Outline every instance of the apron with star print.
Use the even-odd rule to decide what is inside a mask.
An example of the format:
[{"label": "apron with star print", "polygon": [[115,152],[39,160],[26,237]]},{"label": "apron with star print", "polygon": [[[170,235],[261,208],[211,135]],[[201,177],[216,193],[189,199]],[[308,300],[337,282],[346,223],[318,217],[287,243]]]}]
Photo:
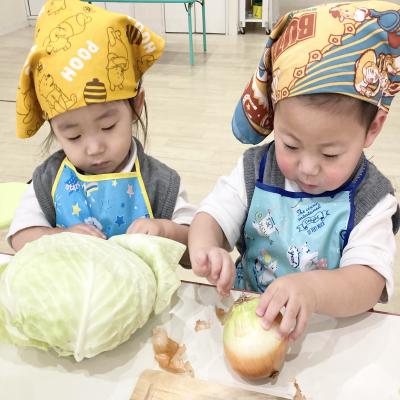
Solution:
[{"label": "apron with star print", "polygon": [[357,177],[336,190],[314,195],[303,192],[290,192],[278,187],[263,183],[265,166],[267,159],[268,149],[264,154],[259,166],[259,173],[244,229],[245,251],[237,265],[237,273],[234,287],[259,292],[264,292],[267,286],[276,278],[290,273],[300,272],[318,269],[333,269],[339,266],[342,251],[346,244],[354,223],[354,215],[355,211],[354,198],[357,188],[366,175],[367,165],[366,159]]},{"label": "apron with star print", "polygon": [[139,218],[153,218],[151,206],[140,171],[139,160],[135,159],[135,172],[128,172],[92,175],[81,175],[66,157],[58,171],[52,190],[52,195],[56,216],[56,227],[69,227],[76,224],[84,223],[93,225],[104,233],[107,238],[120,234],[124,234],[132,222]]}]

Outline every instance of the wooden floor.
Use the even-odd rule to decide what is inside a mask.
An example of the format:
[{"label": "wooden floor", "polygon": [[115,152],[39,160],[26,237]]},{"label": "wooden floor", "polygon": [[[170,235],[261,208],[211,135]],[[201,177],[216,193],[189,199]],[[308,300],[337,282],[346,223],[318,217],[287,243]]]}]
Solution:
[{"label": "wooden floor", "polygon": [[[235,164],[238,157],[246,147],[236,141],[231,133],[231,117],[240,95],[258,63],[266,37],[264,32],[248,32],[244,35],[232,36],[208,35],[208,53],[202,54],[201,34],[194,37],[196,62],[195,67],[190,67],[186,35],[166,35],[166,50],[161,60],[146,73],[144,82],[149,112],[149,139],[146,151],[179,171],[192,202],[196,204],[211,190],[218,176],[229,173]],[[31,176],[33,169],[41,159],[41,143],[48,131],[47,125],[33,138],[25,140],[15,139],[15,95],[19,73],[32,42],[33,28],[28,28],[0,37],[0,161],[1,181],[27,181]],[[399,190],[400,186],[400,96],[394,102],[383,132],[368,154]],[[400,313],[400,256],[395,263],[397,282],[395,294],[389,304],[376,307],[382,310]],[[0,251],[12,252],[4,240],[5,232],[0,232]],[[189,279],[191,272],[185,272],[184,277]]]}]

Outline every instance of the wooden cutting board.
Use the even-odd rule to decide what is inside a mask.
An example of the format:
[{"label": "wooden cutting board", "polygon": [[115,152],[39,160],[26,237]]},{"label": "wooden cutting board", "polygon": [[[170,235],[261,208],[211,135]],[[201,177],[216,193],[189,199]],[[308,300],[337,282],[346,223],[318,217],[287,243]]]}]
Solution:
[{"label": "wooden cutting board", "polygon": [[284,400],[285,398],[227,386],[201,380],[187,376],[160,371],[152,370],[145,370],[140,376],[130,400],[224,400],[228,399],[243,400]]}]

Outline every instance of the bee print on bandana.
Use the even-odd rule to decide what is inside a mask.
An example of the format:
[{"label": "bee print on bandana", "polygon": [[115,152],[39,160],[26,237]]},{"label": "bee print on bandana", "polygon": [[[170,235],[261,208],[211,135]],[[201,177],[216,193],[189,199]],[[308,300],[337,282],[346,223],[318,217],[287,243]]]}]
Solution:
[{"label": "bee print on bandana", "polygon": [[87,105],[91,104],[95,104],[105,102],[107,98],[107,91],[105,86],[103,82],[99,81],[99,79],[95,78],[93,80],[86,83],[83,94],[83,97]]},{"label": "bee print on bandana", "polygon": [[133,25],[127,25],[126,28],[126,35],[130,44],[134,44],[139,46],[142,42],[143,38],[142,34],[138,28]]}]

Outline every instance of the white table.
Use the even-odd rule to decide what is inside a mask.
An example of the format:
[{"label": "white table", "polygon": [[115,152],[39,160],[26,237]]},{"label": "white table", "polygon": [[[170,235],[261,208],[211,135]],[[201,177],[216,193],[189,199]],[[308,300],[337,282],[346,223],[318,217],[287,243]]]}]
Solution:
[{"label": "white table", "polygon": [[[163,325],[173,339],[188,346],[186,354],[194,369],[196,377],[225,384],[288,397],[294,393],[292,381],[297,380],[308,400],[391,400],[400,399],[400,316],[371,312],[355,317],[341,320],[315,315],[311,320],[303,340],[295,343],[290,350],[280,374],[275,380],[250,385],[238,377],[225,362],[222,345],[222,327],[215,314],[215,305],[227,308],[234,298],[221,302],[213,286],[184,282],[174,297],[169,309],[159,316],[153,318],[127,342],[115,349],[79,363],[68,358],[60,358],[53,354],[30,348],[18,348],[0,343],[0,398],[6,400],[26,399],[33,400],[66,400],[109,399],[128,400],[140,373],[146,368],[159,369],[155,361],[150,338],[154,326]],[[194,328],[197,319],[212,320],[211,329],[195,332]],[[239,292],[232,292],[235,298]]]}]

